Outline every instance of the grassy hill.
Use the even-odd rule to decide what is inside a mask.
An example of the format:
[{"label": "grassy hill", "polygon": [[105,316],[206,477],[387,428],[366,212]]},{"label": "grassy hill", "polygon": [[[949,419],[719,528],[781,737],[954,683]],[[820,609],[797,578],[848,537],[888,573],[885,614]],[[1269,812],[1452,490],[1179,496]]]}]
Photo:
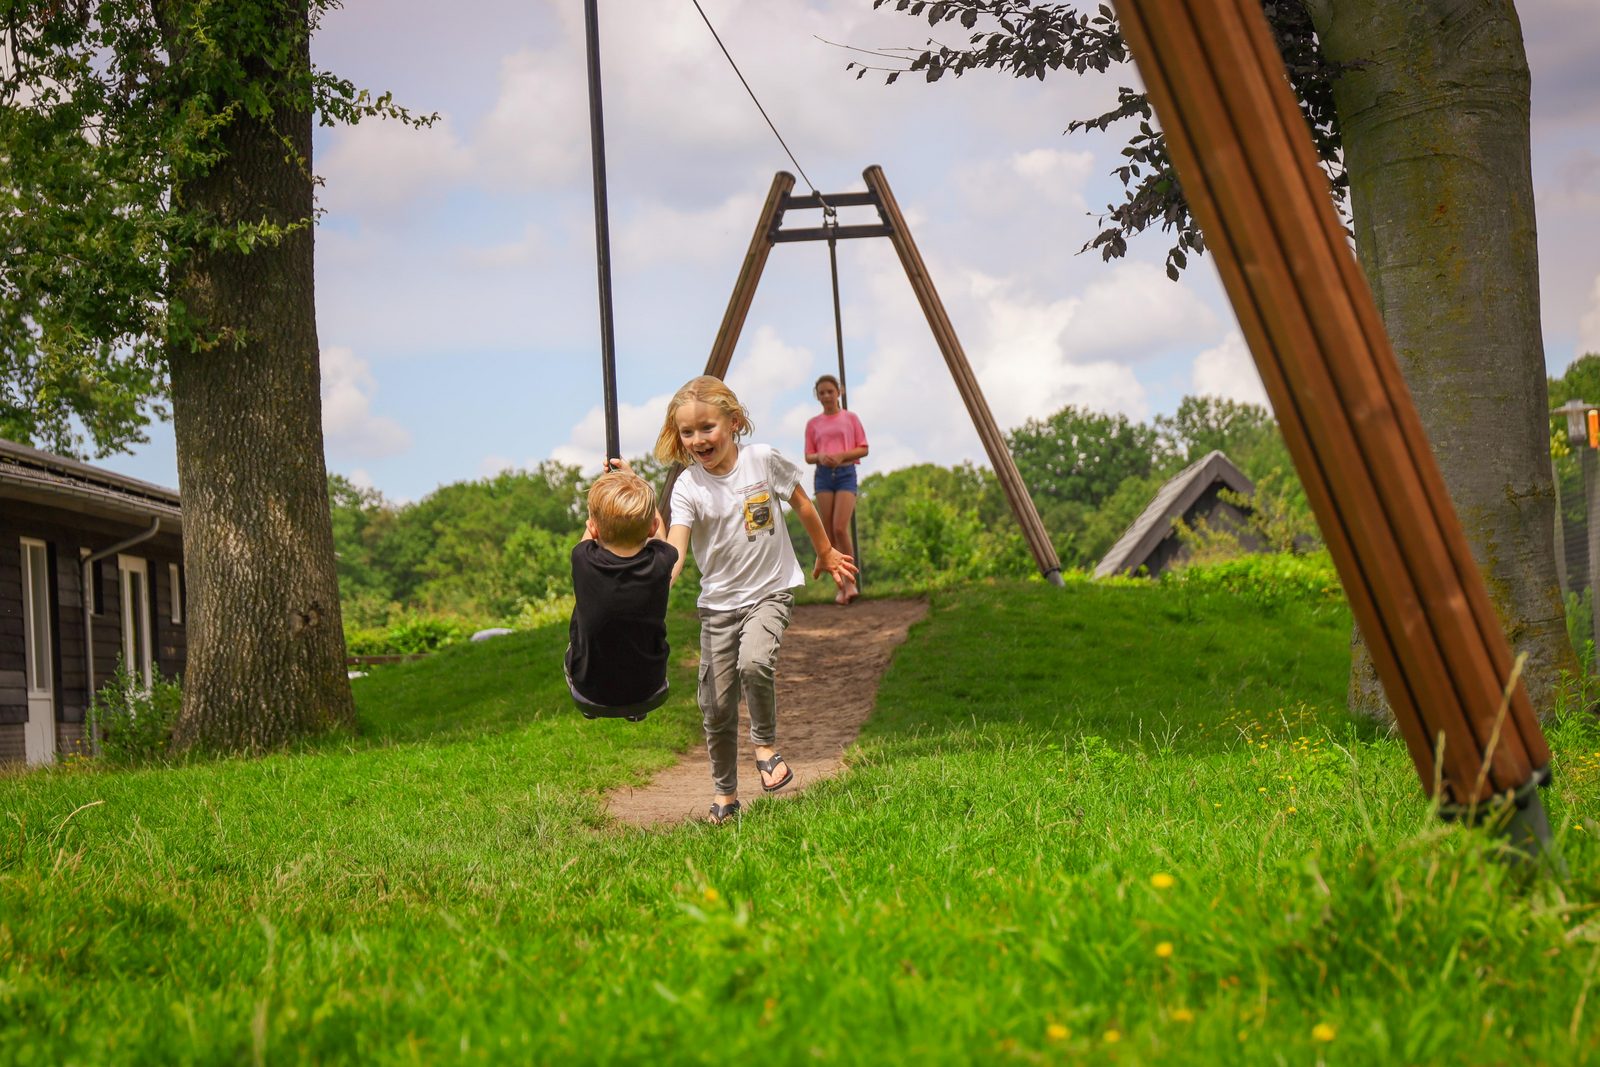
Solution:
[{"label": "grassy hill", "polygon": [[[280,756],[138,771],[71,768],[0,779],[0,1062],[667,1062],[1578,1063],[1600,1054],[1591,993],[1600,971],[1596,802],[1600,795],[1600,728],[1576,714],[1553,728],[1558,783],[1547,796],[1573,875],[1566,885],[1518,886],[1481,835],[1442,825],[1429,814],[1401,744],[1350,723],[1342,710],[1349,620],[1340,604],[1314,598],[1262,602],[1168,587],[1047,586],[982,584],[944,592],[895,659],[849,773],[792,801],[758,802],[738,825],[641,832],[606,824],[598,793],[644,776],[700,737],[689,671],[679,666],[673,702],[641,726],[584,721],[565,703],[560,626],[454,650],[356,682],[363,736]],[[693,618],[673,618],[674,649],[693,650]]]}]

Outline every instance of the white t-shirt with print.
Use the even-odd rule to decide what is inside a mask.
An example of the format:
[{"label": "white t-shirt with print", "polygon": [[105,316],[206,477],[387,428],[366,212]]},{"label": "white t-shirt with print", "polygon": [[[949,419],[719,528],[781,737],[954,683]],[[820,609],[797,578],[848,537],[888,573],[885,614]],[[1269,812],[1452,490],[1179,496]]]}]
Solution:
[{"label": "white t-shirt with print", "polygon": [[671,525],[690,528],[691,548],[701,575],[700,608],[726,611],[746,606],[772,593],[803,585],[806,578],[794,551],[782,515],[781,501],[787,501],[801,482],[801,469],[769,445],[750,444],[739,447],[734,469],[724,476],[713,475],[697,464],[687,467],[676,483],[671,498]]}]

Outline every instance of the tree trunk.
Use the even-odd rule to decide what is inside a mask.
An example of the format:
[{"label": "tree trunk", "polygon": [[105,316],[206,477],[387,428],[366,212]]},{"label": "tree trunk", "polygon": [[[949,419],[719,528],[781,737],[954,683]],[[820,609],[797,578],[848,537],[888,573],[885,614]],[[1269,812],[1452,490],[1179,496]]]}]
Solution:
[{"label": "tree trunk", "polygon": [[[1334,95],[1350,180],[1356,247],[1469,542],[1514,650],[1529,653],[1523,676],[1536,709],[1549,711],[1562,672],[1578,669],[1567,638],[1552,535],[1554,517],[1530,154],[1530,80],[1518,17],[1510,0],[1306,0],[1328,60],[1349,66],[1335,81]],[[1351,707],[1377,718],[1391,717],[1359,633],[1352,641]]]},{"label": "tree trunk", "polygon": [[[175,196],[224,225],[265,220],[298,228],[279,243],[260,243],[246,255],[234,247],[196,249],[186,261],[174,289],[201,337],[221,339],[207,347],[173,343],[169,356],[178,468],[185,515],[184,550],[191,614],[183,707],[176,732],[179,747],[254,752],[275,748],[306,735],[355,724],[347,673],[327,492],[321,421],[319,349],[314,312],[311,155],[313,115],[278,104],[277,112],[259,120],[241,109],[222,135],[224,155],[203,177],[184,183]],[[278,40],[300,39],[298,62],[310,63],[306,0],[263,4],[264,18],[282,30]],[[258,76],[271,76],[258,58],[246,57],[245,69]]]}]

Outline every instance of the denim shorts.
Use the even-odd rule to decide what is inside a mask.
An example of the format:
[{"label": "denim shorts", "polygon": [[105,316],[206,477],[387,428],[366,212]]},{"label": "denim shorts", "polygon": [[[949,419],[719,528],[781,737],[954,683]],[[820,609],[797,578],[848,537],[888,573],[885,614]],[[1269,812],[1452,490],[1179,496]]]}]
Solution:
[{"label": "denim shorts", "polygon": [[858,490],[857,466],[851,463],[835,467],[828,467],[818,463],[814,478],[814,493],[848,492],[855,494]]}]

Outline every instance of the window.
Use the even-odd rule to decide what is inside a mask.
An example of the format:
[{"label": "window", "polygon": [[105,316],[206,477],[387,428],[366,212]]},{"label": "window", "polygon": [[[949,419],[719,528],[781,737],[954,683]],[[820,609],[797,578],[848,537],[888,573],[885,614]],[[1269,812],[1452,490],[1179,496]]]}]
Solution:
[{"label": "window", "polygon": [[27,690],[30,697],[47,697],[52,693],[53,673],[51,655],[51,618],[48,573],[48,549],[44,542],[24,537],[21,541],[23,572],[24,615],[27,633],[25,656]]},{"label": "window", "polygon": [[141,679],[147,687],[153,682],[152,664],[151,619],[147,560],[120,554],[117,559],[121,585],[123,653],[124,661],[130,673]]},{"label": "window", "polygon": [[174,624],[182,624],[184,620],[183,592],[180,566],[176,563],[168,563],[169,577],[170,621]]}]

